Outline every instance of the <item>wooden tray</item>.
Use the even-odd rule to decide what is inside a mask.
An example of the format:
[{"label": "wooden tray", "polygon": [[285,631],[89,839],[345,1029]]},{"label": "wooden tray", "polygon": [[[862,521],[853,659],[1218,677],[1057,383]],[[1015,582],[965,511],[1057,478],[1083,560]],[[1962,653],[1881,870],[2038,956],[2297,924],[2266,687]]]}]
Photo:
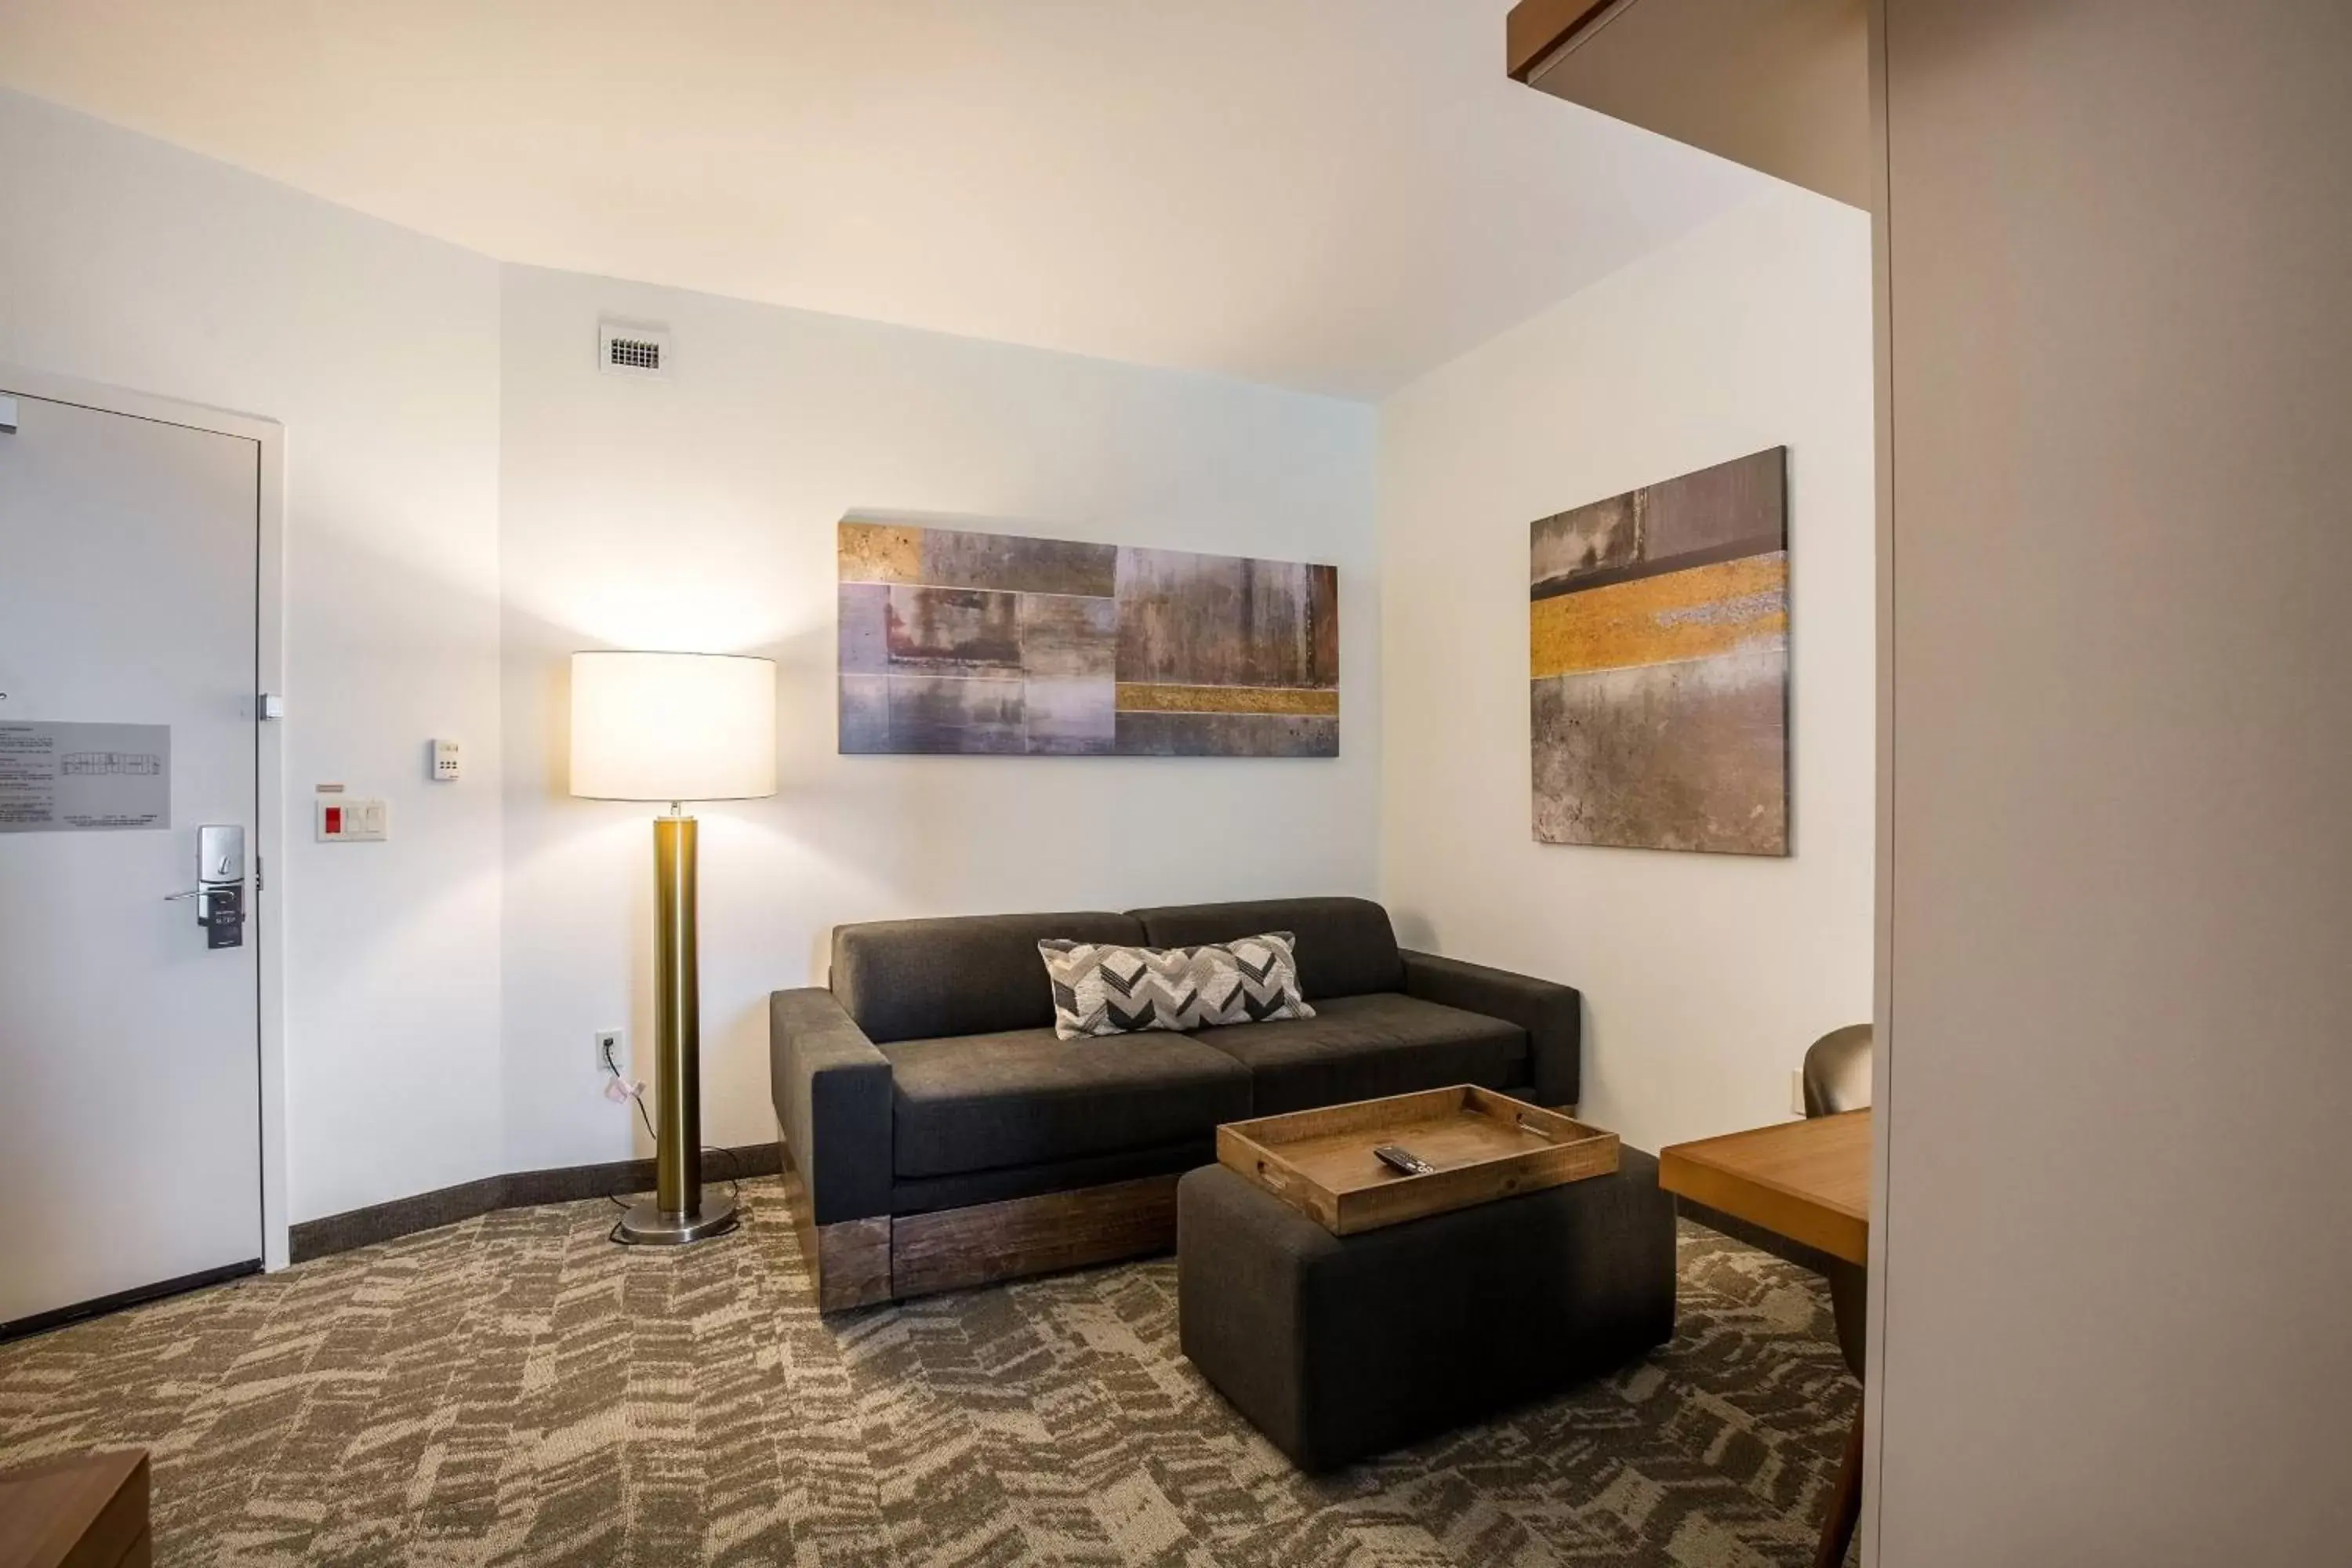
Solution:
[{"label": "wooden tray", "polygon": [[[1346,1236],[1615,1171],[1619,1163],[1619,1137],[1481,1087],[1459,1086],[1223,1125],[1216,1130],[1219,1163],[1322,1224],[1335,1235]],[[1371,1152],[1379,1144],[1398,1144],[1439,1168],[1433,1173],[1412,1176],[1391,1169]]]}]

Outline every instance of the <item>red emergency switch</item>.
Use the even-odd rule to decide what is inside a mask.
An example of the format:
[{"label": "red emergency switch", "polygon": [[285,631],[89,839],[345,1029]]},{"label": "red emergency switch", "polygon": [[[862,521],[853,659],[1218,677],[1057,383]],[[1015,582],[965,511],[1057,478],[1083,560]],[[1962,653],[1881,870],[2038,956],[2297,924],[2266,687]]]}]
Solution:
[{"label": "red emergency switch", "polygon": [[327,806],[324,811],[325,831],[330,836],[340,835],[342,830],[342,808],[339,806]]}]

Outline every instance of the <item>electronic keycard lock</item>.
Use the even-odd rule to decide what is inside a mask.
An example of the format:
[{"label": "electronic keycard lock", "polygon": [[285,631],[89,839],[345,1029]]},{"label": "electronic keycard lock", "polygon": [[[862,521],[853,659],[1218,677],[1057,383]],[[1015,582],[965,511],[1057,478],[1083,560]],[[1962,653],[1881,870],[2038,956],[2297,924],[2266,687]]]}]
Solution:
[{"label": "electronic keycard lock", "polygon": [[206,930],[208,949],[242,947],[245,915],[245,828],[233,825],[207,825],[197,828],[198,885],[194,889],[167,896],[171,900],[195,900],[197,923]]}]

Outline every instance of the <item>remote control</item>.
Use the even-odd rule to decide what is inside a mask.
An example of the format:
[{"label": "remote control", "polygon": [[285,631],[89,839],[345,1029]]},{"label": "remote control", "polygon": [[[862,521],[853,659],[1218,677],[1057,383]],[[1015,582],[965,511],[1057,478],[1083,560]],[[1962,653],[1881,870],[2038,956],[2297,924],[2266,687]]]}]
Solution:
[{"label": "remote control", "polygon": [[1413,1175],[1435,1173],[1436,1166],[1397,1145],[1382,1145],[1375,1148],[1373,1152],[1381,1162],[1402,1173]]}]

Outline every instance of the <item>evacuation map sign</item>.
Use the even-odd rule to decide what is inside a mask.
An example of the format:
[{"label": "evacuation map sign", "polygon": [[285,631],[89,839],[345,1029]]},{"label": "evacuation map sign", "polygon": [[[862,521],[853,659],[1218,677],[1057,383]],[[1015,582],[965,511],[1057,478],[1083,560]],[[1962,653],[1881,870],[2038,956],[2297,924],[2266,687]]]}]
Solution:
[{"label": "evacuation map sign", "polygon": [[0,833],[162,829],[170,826],[170,727],[163,725],[0,722]]}]

